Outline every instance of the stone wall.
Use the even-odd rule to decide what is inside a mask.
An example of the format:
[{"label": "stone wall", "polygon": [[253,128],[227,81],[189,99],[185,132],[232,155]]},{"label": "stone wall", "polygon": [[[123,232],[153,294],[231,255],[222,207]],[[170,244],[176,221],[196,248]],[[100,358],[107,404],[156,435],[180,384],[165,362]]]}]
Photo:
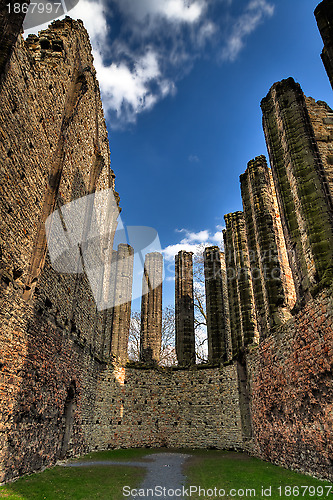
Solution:
[{"label": "stone wall", "polygon": [[[32,36],[25,42],[19,37],[13,51],[0,89],[1,107],[0,182],[1,186],[0,207],[1,212],[0,267],[1,375],[0,398],[7,403],[1,405],[0,447],[1,451],[0,481],[52,464],[68,447],[71,453],[78,453],[86,449],[82,421],[91,419],[97,388],[97,375],[100,369],[105,333],[104,311],[98,312],[85,274],[61,274],[52,269],[46,249],[45,220],[51,212],[76,199],[95,191],[114,187],[114,175],[110,168],[108,139],[92,57],[88,34],[81,23],[67,19],[55,23],[38,37]],[[74,421],[71,422],[70,409],[75,406]]]},{"label": "stone wall", "polygon": [[302,310],[272,335],[261,343],[256,351],[248,354],[247,361],[251,398],[252,417],[255,442],[255,453],[262,458],[283,466],[333,480],[332,444],[333,440],[333,385],[332,381],[333,355],[333,295],[326,290],[322,292],[305,306]]},{"label": "stone wall", "polygon": [[90,438],[91,448],[97,446],[101,449],[117,447],[146,447],[197,448],[242,449],[243,443],[242,425],[238,394],[238,382],[237,363],[218,369],[207,368],[177,369],[152,369],[110,368],[102,373],[99,383],[96,404],[96,420],[91,427]]}]

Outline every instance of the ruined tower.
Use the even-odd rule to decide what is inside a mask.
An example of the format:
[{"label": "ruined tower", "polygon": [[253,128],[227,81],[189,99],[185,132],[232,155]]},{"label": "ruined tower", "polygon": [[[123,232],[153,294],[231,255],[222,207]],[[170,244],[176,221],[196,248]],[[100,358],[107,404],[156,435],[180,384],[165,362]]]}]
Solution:
[{"label": "ruined tower", "polygon": [[289,259],[295,283],[297,298],[308,297],[310,292],[314,292],[319,284],[331,283],[333,274],[333,231],[331,190],[320,153],[304,96],[299,85],[290,78],[273,85],[266,98],[262,99],[263,124],[282,221],[286,243],[289,250]]},{"label": "ruined tower", "polygon": [[275,195],[271,181],[270,171],[264,156],[260,156],[249,162],[245,173],[240,176],[241,188],[248,245],[252,279],[258,326],[262,336],[272,327],[282,323],[291,317],[290,311],[295,302],[295,293],[286,249],[283,237],[279,214],[274,203]]},{"label": "ruined tower", "polygon": [[195,343],[194,320],[193,276],[193,271],[192,252],[180,251],[175,258],[175,303],[176,325],[176,352],[179,365],[187,365],[195,363]]},{"label": "ruined tower", "polygon": [[163,255],[157,252],[153,252],[146,255],[145,260],[142,288],[141,319],[140,346],[140,361],[147,363],[158,363],[160,357],[162,330],[162,291],[163,269]]},{"label": "ruined tower", "polygon": [[225,296],[223,292],[223,282],[221,254],[218,246],[204,248],[204,265],[205,281],[206,303],[207,327],[208,349],[208,358],[211,363],[219,363],[228,359],[228,347],[227,306],[225,303]]},{"label": "ruined tower", "polygon": [[333,0],[324,0],[317,6],[314,12],[319,30],[324,43],[324,47],[321,56],[324,65],[332,87],[333,87]]}]

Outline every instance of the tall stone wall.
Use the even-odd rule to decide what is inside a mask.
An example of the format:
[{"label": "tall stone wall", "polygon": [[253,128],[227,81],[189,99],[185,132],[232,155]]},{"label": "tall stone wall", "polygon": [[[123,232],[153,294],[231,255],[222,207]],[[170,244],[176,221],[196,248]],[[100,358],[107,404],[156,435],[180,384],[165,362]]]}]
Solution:
[{"label": "tall stone wall", "polygon": [[[93,418],[93,409],[97,388],[97,375],[101,369],[105,334],[105,312],[97,310],[86,274],[61,274],[53,269],[47,253],[44,222],[52,211],[95,190],[114,189],[114,175],[110,168],[109,145],[88,36],[81,23],[67,19],[55,23],[38,37],[32,35],[25,43],[20,36],[13,49],[0,90],[1,107],[0,180],[1,187],[0,206],[1,213],[0,264],[1,281],[0,302],[1,334],[0,338],[1,398],[6,404],[1,405],[0,456],[1,481],[53,463],[67,448],[71,454],[86,450],[86,437],[83,423]],[[75,405],[74,420],[71,422],[71,410]]]},{"label": "tall stone wall", "polygon": [[321,54],[322,60],[324,65],[331,84],[333,89],[333,4],[332,0],[324,0],[317,6],[314,12],[317,22],[318,27],[324,43],[324,47]]},{"label": "tall stone wall", "polygon": [[302,90],[290,77],[273,85],[266,98],[262,100],[263,124],[282,221],[286,242],[289,252],[289,259],[294,278],[298,300],[310,297],[310,292],[315,292],[319,284],[332,282],[333,271],[332,249],[333,245],[332,200],[324,167],[320,154]]}]

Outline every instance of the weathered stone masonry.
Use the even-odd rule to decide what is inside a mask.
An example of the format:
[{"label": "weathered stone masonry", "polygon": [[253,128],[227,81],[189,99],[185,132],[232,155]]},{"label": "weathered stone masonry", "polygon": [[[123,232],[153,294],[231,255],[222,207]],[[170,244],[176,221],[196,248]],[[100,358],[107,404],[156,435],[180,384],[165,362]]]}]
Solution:
[{"label": "weathered stone masonry", "polygon": [[205,279],[206,301],[207,329],[208,345],[208,358],[211,363],[218,363],[228,360],[228,347],[229,343],[228,334],[228,329],[227,304],[225,304],[225,298],[223,292],[223,284],[222,265],[220,251],[218,247],[207,247],[204,252],[204,267]]},{"label": "weathered stone masonry", "polygon": [[[85,275],[58,274],[50,265],[45,244],[44,221],[50,212],[68,202],[97,190],[114,187],[114,175],[110,169],[109,146],[88,36],[81,23],[69,19],[56,23],[39,38],[31,37],[25,42],[19,36],[1,83],[1,200],[1,290],[0,294],[1,340],[1,400],[7,403],[1,406],[0,448],[1,452],[1,479],[10,478],[53,463],[68,448],[71,453],[79,453],[86,449],[89,432],[86,423],[92,421],[97,390],[97,375],[102,366],[101,359],[105,334],[104,313],[97,310]],[[71,424],[70,408],[76,406],[71,434],[68,429]]]},{"label": "weathered stone masonry", "polygon": [[275,325],[280,324],[291,317],[290,311],[294,304],[295,298],[293,283],[286,280],[286,274],[290,273],[287,255],[279,255],[282,251],[286,252],[281,243],[278,226],[280,219],[277,215],[273,200],[274,195],[271,184],[270,174],[265,157],[261,156],[249,162],[246,172],[240,176],[242,197],[244,206],[244,214],[246,222],[248,247],[251,267],[251,276],[253,285],[258,327],[262,335]]},{"label": "weathered stone masonry", "polygon": [[194,310],[193,287],[193,271],[192,252],[180,251],[175,258],[175,303],[176,343],[176,352],[179,365],[189,365],[195,363],[195,347],[194,324]]},{"label": "weathered stone masonry", "polygon": [[224,239],[229,301],[229,307],[232,348],[233,357],[237,357],[243,347],[258,340],[258,333],[256,323],[253,289],[250,268],[250,261],[247,242],[244,216],[242,212],[236,212],[225,215],[226,228],[223,232]]},{"label": "weathered stone masonry", "polygon": [[283,226],[286,241],[298,299],[305,296],[309,298],[309,293],[321,280],[326,279],[328,284],[332,282],[333,272],[332,251],[333,247],[332,216],[332,199],[325,171],[325,165],[322,161],[302,90],[290,77],[273,85],[268,95],[261,103],[264,128]]},{"label": "weathered stone masonry", "polygon": [[158,363],[160,355],[162,336],[162,292],[163,270],[163,255],[157,252],[153,252],[146,255],[145,260],[144,272],[142,290],[140,348],[140,361],[147,363]]},{"label": "weathered stone masonry", "polygon": [[111,334],[111,354],[117,362],[123,364],[127,362],[127,354],[131,312],[132,289],[133,275],[133,265],[134,253],[133,248],[126,244],[119,244],[117,252],[117,264],[115,272],[115,285],[114,306],[112,311]]}]

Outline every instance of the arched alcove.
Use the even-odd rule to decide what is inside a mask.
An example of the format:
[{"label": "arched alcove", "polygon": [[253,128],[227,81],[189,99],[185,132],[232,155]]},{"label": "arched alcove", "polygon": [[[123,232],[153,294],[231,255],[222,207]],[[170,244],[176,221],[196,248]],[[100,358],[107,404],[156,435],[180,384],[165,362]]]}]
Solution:
[{"label": "arched alcove", "polygon": [[60,436],[61,442],[59,458],[64,458],[66,455],[68,449],[68,445],[70,440],[73,426],[75,408],[76,406],[76,390],[75,383],[76,382],[72,381],[68,389],[64,409],[62,423],[62,431]]}]

